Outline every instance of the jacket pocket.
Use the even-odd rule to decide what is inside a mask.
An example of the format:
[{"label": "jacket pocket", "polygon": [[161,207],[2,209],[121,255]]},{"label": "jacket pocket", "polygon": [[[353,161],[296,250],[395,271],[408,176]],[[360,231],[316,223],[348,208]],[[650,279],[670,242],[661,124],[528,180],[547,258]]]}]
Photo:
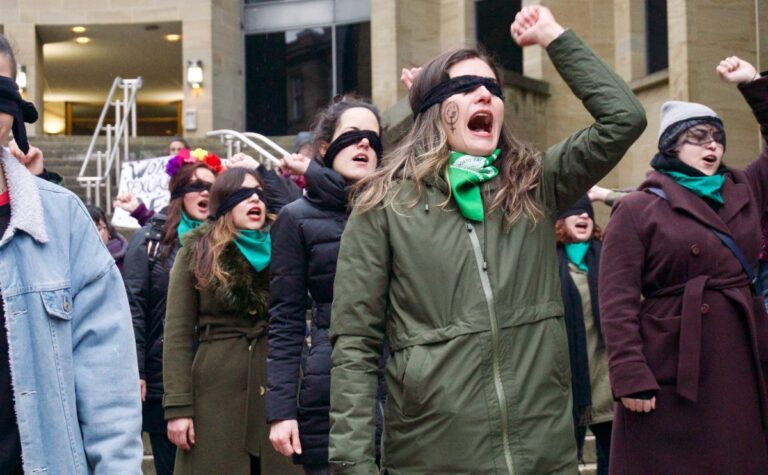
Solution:
[{"label": "jacket pocket", "polygon": [[424,368],[428,355],[427,350],[421,346],[418,345],[411,347],[411,352],[406,364],[402,382],[403,400],[402,411],[404,415],[411,417],[420,415],[424,403],[422,387],[424,383]]},{"label": "jacket pocket", "polygon": [[69,289],[58,289],[60,290],[42,291],[40,293],[42,301],[48,315],[63,320],[71,320],[72,316],[72,302]]},{"label": "jacket pocket", "polygon": [[560,384],[564,391],[570,390],[571,386],[571,380],[570,357],[568,351],[568,343],[567,336],[565,332],[564,319],[554,318],[547,318],[544,324],[550,326],[554,335],[553,339],[555,343],[554,354],[554,362]]},{"label": "jacket pocket", "polygon": [[643,341],[643,350],[648,366],[654,374],[659,384],[675,384],[677,377],[677,365],[678,361],[681,314],[663,318],[646,313],[641,316],[641,333]]}]

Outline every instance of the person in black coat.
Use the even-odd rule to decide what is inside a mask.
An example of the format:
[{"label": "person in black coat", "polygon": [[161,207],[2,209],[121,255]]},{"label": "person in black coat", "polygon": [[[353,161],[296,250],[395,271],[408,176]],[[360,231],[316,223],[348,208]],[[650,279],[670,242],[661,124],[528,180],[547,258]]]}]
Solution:
[{"label": "person in black coat", "polygon": [[[185,233],[201,224],[208,216],[208,190],[222,167],[200,161],[194,163],[183,163],[178,167],[167,167],[168,172],[173,172],[169,185],[171,200],[168,207],[153,216],[147,224],[132,236],[125,259],[124,279],[133,320],[141,382],[143,407],[143,430],[149,433],[157,475],[173,474],[176,447],[168,440],[162,403],[163,391],[162,362],[164,329],[169,277],[170,272],[181,244],[181,238]],[[301,190],[289,180],[279,176],[273,171],[258,167],[258,175],[268,200],[270,213],[278,213],[283,205],[300,197]],[[244,156],[229,161],[229,166],[257,167],[258,163]]]},{"label": "person in black coat", "polygon": [[[380,122],[377,109],[370,104],[356,99],[345,98],[321,112],[314,130],[314,153],[317,159],[304,161],[298,154],[284,157],[285,164],[304,174],[306,182],[306,196],[284,207],[272,229],[271,294],[267,372],[266,414],[271,427],[270,439],[276,450],[302,465],[307,474],[329,474],[328,453],[331,353],[328,331],[330,324],[336,263],[341,239],[349,214],[349,193],[351,185],[374,171],[381,157]],[[310,296],[312,304],[309,349],[305,355],[306,313]],[[299,392],[300,370],[303,377]]]}]

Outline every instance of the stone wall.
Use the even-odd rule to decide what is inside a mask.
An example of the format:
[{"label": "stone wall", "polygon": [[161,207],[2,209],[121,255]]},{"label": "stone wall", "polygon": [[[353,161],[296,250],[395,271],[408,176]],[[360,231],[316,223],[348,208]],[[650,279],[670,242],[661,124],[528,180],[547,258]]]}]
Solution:
[{"label": "stone wall", "polygon": [[[29,84],[27,95],[37,104],[43,104],[42,47],[36,33],[36,25],[76,25],[174,22],[182,21],[182,59],[185,72],[187,61],[200,59],[203,63],[204,87],[193,91],[181,77],[184,87],[184,109],[195,109],[197,116],[197,130],[187,134],[194,137],[216,128],[242,129],[244,124],[243,42],[240,30],[241,2],[233,0],[117,0],[103,1],[81,0],[0,0],[0,20],[3,24],[5,33],[16,47],[19,63],[27,65]],[[42,134],[42,120],[28,128],[31,135]]]}]

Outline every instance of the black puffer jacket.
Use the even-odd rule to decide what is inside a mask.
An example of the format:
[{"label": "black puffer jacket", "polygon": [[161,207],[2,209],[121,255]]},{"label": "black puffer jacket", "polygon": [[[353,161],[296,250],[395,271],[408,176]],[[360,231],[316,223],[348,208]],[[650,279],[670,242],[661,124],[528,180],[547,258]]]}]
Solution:
[{"label": "black puffer jacket", "polygon": [[124,279],[133,321],[140,378],[147,381],[147,401],[161,401],[163,393],[162,362],[164,325],[169,276],[179,245],[174,247],[167,258],[163,260],[163,249],[158,245],[165,220],[165,213],[161,211],[153,217],[147,225],[134,233],[129,244],[125,259]]},{"label": "black puffer jacket", "polygon": [[[292,203],[284,208],[272,229],[271,294],[267,375],[266,413],[268,422],[298,419],[302,454],[294,457],[294,462],[305,465],[328,464],[331,349],[328,333],[335,275],[340,242],[348,217],[347,203],[348,191],[345,181],[339,174],[312,161],[305,175],[307,187],[305,197]],[[305,313],[307,306],[307,290],[312,300],[311,346],[302,359],[306,332]],[[301,391],[297,391],[301,366],[303,377]]]}]

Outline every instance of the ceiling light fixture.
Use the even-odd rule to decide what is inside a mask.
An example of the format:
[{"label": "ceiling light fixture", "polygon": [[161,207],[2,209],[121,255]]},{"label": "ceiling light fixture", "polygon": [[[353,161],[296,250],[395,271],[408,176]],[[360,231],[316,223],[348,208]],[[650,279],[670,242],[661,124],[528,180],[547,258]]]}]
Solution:
[{"label": "ceiling light fixture", "polygon": [[79,44],[87,44],[91,42],[92,41],[90,37],[80,36],[82,37],[79,37],[75,38],[75,42],[76,42]]},{"label": "ceiling light fixture", "polygon": [[198,89],[202,87],[203,81],[203,77],[202,60],[191,60],[187,62],[187,72],[186,76],[189,86],[194,89]]},{"label": "ceiling light fixture", "polygon": [[75,26],[70,30],[73,32],[79,34],[84,33],[86,30],[87,29],[83,26]]},{"label": "ceiling light fixture", "polygon": [[169,42],[177,42],[181,40],[181,35],[179,34],[167,34],[163,37]]}]

